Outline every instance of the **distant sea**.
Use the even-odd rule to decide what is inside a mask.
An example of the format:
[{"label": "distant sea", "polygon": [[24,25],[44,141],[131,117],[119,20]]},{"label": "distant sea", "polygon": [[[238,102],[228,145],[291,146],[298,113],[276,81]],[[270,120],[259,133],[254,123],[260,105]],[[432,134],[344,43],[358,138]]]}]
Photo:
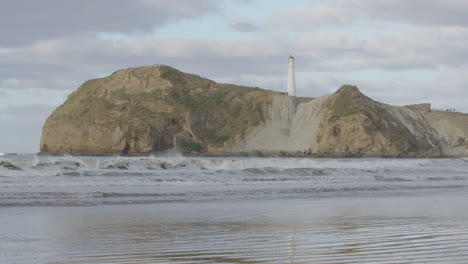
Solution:
[{"label": "distant sea", "polygon": [[0,155],[0,263],[464,263],[468,263],[468,158],[452,159],[324,159],[298,158],[202,158],[184,157],[175,153],[165,156],[141,157],[112,157],[9,155]]}]

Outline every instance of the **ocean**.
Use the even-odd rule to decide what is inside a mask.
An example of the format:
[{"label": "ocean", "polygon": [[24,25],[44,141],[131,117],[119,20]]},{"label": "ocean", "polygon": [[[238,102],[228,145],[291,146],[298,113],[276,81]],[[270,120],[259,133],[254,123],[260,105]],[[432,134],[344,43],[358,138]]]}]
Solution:
[{"label": "ocean", "polygon": [[0,156],[0,263],[468,263],[468,158],[452,159],[339,159],[230,157],[226,158],[183,157],[175,152],[163,156],[133,157],[43,156],[31,155]]}]

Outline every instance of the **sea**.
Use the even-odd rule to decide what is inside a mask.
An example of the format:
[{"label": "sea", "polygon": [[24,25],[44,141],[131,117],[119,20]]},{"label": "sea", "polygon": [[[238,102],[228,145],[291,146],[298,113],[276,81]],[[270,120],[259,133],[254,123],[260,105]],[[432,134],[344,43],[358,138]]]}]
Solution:
[{"label": "sea", "polygon": [[159,156],[139,157],[42,156],[27,154],[0,156],[0,263],[94,263],[366,263],[468,263],[468,158],[448,159],[342,159],[239,157],[212,158],[208,157],[185,157],[174,151]]}]

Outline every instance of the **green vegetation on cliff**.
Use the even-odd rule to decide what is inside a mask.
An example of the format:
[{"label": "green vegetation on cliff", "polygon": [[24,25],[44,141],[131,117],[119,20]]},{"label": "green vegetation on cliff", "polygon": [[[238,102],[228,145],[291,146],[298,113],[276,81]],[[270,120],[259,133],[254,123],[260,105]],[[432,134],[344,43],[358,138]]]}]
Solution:
[{"label": "green vegetation on cliff", "polygon": [[166,66],[161,66],[161,77],[170,81],[172,84],[169,94],[168,102],[172,105],[177,106],[177,111],[189,113],[192,118],[191,128],[198,139],[206,144],[215,147],[221,146],[235,135],[240,135],[245,132],[248,128],[258,125],[263,118],[263,111],[267,111],[266,106],[271,92],[268,92],[260,89],[228,84],[218,84],[212,81],[195,75],[183,73],[173,68]]},{"label": "green vegetation on cliff", "polygon": [[263,120],[272,96],[274,92],[253,88],[227,84],[220,84],[196,75],[184,73],[168,66],[152,66],[117,71],[108,77],[87,81],[77,90],[71,94],[65,103],[54,112],[44,126],[45,132],[41,141],[41,151],[55,153],[113,153],[134,154],[165,150],[173,147],[177,135],[188,135],[194,141],[178,146],[182,151],[191,152],[222,148],[234,138],[243,136],[249,128],[257,125]]},{"label": "green vegetation on cliff", "polygon": [[[54,111],[44,124],[41,142],[41,152],[51,154],[77,154],[108,155],[113,154],[136,155],[163,151],[175,147],[188,154],[243,152],[261,153],[270,151],[287,152],[293,155],[313,155],[327,157],[395,156],[435,156],[441,153],[438,134],[417,110],[404,107],[394,107],[377,102],[365,96],[354,86],[347,85],[340,88],[336,93],[315,99],[305,98],[293,98],[271,91],[229,84],[220,84],[196,75],[184,73],[168,66],[152,66],[119,70],[107,77],[87,81],[69,96],[66,102]],[[459,133],[454,142],[461,150],[466,144],[466,134]],[[442,123],[437,116],[433,122]]]},{"label": "green vegetation on cliff", "polygon": [[344,85],[334,94],[331,103],[333,106],[333,114],[329,122],[336,122],[346,117],[356,115],[361,115],[365,117],[364,124],[367,134],[374,137],[377,133],[388,139],[397,150],[402,153],[426,152],[433,147],[425,141],[419,139],[403,124],[394,115],[390,114],[388,109],[384,108],[381,104],[374,101],[361,93],[356,86]]},{"label": "green vegetation on cliff", "polygon": [[358,103],[353,102],[357,99],[354,96],[358,87],[348,85],[344,85],[335,93],[340,96],[335,97],[333,115],[330,121],[335,121],[347,116],[358,114],[361,107]]}]

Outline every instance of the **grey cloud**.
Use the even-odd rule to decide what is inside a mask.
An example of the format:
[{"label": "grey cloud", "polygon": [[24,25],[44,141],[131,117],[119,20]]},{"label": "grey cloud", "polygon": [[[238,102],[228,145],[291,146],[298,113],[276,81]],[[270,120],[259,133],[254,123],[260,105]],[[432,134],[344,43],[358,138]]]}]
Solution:
[{"label": "grey cloud", "polygon": [[408,22],[417,24],[438,25],[450,25],[455,26],[459,25],[468,26],[468,2],[456,0],[414,0],[410,1],[404,0],[385,0],[381,1],[367,0],[355,0],[353,1],[341,1],[344,7],[365,13],[368,16],[374,19],[382,19]]},{"label": "grey cloud", "polygon": [[292,51],[296,55],[299,68],[304,71],[321,71],[381,69],[390,70],[421,69],[433,69],[440,66],[459,67],[466,64],[468,57],[468,29],[460,28],[456,29],[442,27],[433,29],[419,29],[408,32],[381,34],[364,38],[348,33],[327,32],[309,33],[301,33],[289,39],[279,35],[264,35],[254,39],[240,40],[222,40],[184,39],[178,40],[144,39],[120,42],[98,39],[92,36],[84,38],[67,38],[43,41],[18,49],[14,53],[0,54],[0,88],[13,88],[1,82],[9,79],[17,79],[16,88],[74,89],[85,80],[114,72],[116,69],[142,65],[165,64],[214,79],[251,74],[262,76],[274,74],[283,74],[285,57]]},{"label": "grey cloud", "polygon": [[[316,71],[321,72],[375,69],[395,70],[416,69],[433,69],[443,65],[451,67],[459,67],[466,64],[468,57],[468,29],[439,28],[434,30],[420,29],[412,32],[392,33],[364,38],[348,33],[325,32],[299,34],[289,40],[281,35],[262,36],[254,39],[240,40],[195,40],[191,39],[173,40],[147,39],[119,42],[98,39],[92,36],[84,38],[67,38],[44,41],[18,49],[14,53],[0,54],[0,89],[17,88],[75,89],[85,80],[109,74],[117,69],[143,65],[164,64],[213,79],[225,79],[237,75],[233,81],[244,81],[237,76],[249,75],[263,76],[274,75],[283,75],[285,70],[285,59],[291,50],[296,56],[299,71]],[[8,84],[3,82],[9,79],[17,79],[18,83]]]},{"label": "grey cloud", "polygon": [[[263,35],[254,39],[240,40],[183,39],[179,40],[145,39],[121,42],[98,39],[92,36],[85,38],[67,38],[43,41],[19,49],[11,54],[0,54],[0,89],[13,88],[1,84],[6,79],[17,79],[16,88],[75,89],[86,80],[109,74],[118,69],[143,65],[166,64],[187,72],[198,74],[216,81],[228,82],[277,90],[283,90],[286,76],[286,61],[290,51],[295,53],[298,73],[336,73],[336,81],[332,84],[310,82],[310,86],[331,91],[344,83],[358,84],[364,87],[374,87],[376,99],[391,98],[392,94],[379,97],[379,90],[398,91],[398,87],[407,87],[397,83],[391,86],[384,81],[372,84],[361,81],[346,80],[340,77],[341,73],[374,69],[381,69],[394,71],[412,69],[435,69],[441,66],[452,68],[467,66],[468,53],[465,47],[468,45],[468,29],[439,27],[433,29],[425,28],[413,30],[410,35],[406,32],[381,34],[363,38],[350,33],[325,32],[313,33],[302,33],[288,39],[280,35]],[[464,80],[458,73],[456,76],[442,76],[441,81],[455,79],[461,81],[450,85],[454,87],[461,87]],[[409,96],[407,101],[403,95],[388,103],[414,101],[415,96]],[[308,83],[302,85],[303,93],[308,96],[318,96],[314,92],[308,93]],[[422,79],[417,85],[428,86]],[[413,94],[424,94],[423,90]],[[406,95],[404,88],[401,93]],[[302,80],[298,79],[298,86]]]},{"label": "grey cloud", "polygon": [[[0,55],[0,89],[23,88],[74,89],[86,79],[95,78],[103,74],[109,74],[117,69],[143,65],[164,64],[211,78],[228,74],[233,75],[255,72],[257,74],[277,72],[282,71],[285,53],[283,48],[277,47],[268,50],[262,47],[273,39],[267,38],[255,41],[171,40],[138,40],[130,42],[116,42],[94,39],[86,39],[80,40],[72,38],[49,43],[53,48],[46,48],[48,42],[26,47],[13,53]],[[1,82],[8,79],[16,79],[19,81],[12,86]]]},{"label": "grey cloud", "polygon": [[351,24],[361,24],[363,20],[366,27],[371,27],[376,25],[369,24],[369,21],[373,23],[381,21],[419,25],[460,26],[468,26],[468,2],[456,0],[382,0],[330,0],[318,4],[312,7],[302,7],[291,10],[283,19],[296,27],[307,29],[311,27],[317,27],[333,25],[348,26]]},{"label": "grey cloud", "polygon": [[253,23],[246,21],[237,21],[233,23],[232,22],[231,27],[235,30],[241,32],[251,32],[258,31],[260,30],[258,26]]},{"label": "grey cloud", "polygon": [[354,69],[376,68],[393,70],[438,68],[440,66],[459,67],[465,65],[468,58],[468,51],[464,48],[468,43],[468,28],[453,28],[440,27],[436,28],[425,28],[390,34],[377,36],[367,41],[367,48],[363,49],[362,52],[350,57],[347,63],[349,68]]},{"label": "grey cloud", "polygon": [[152,31],[154,27],[160,26],[174,20],[192,18],[216,11],[218,7],[223,1],[213,0],[134,0],[130,1],[124,0],[101,0],[97,1],[89,0],[72,1],[56,0],[4,0],[1,5],[0,12],[0,31],[3,35],[0,39],[0,47],[12,47],[27,44],[39,40],[79,34],[103,32],[126,33]]},{"label": "grey cloud", "polygon": [[[329,25],[347,25],[352,23],[356,18],[358,13],[355,12],[352,8],[348,8],[341,3],[341,1],[332,1],[330,2],[326,2],[313,7],[302,7],[290,10],[285,14],[277,14],[271,19],[270,23],[275,27],[283,26],[286,23],[291,25],[296,28],[307,29]],[[277,17],[282,17],[279,20],[285,22],[279,22]]]},{"label": "grey cloud", "polygon": [[325,71],[336,70],[358,70],[373,69],[396,70],[419,69],[434,69],[442,66],[459,67],[467,64],[468,56],[468,50],[464,47],[468,46],[468,28],[438,27],[424,27],[398,32],[382,33],[364,37],[351,33],[328,32],[322,33],[303,33],[294,38],[292,47],[303,57],[312,60],[311,66],[315,70]]}]

